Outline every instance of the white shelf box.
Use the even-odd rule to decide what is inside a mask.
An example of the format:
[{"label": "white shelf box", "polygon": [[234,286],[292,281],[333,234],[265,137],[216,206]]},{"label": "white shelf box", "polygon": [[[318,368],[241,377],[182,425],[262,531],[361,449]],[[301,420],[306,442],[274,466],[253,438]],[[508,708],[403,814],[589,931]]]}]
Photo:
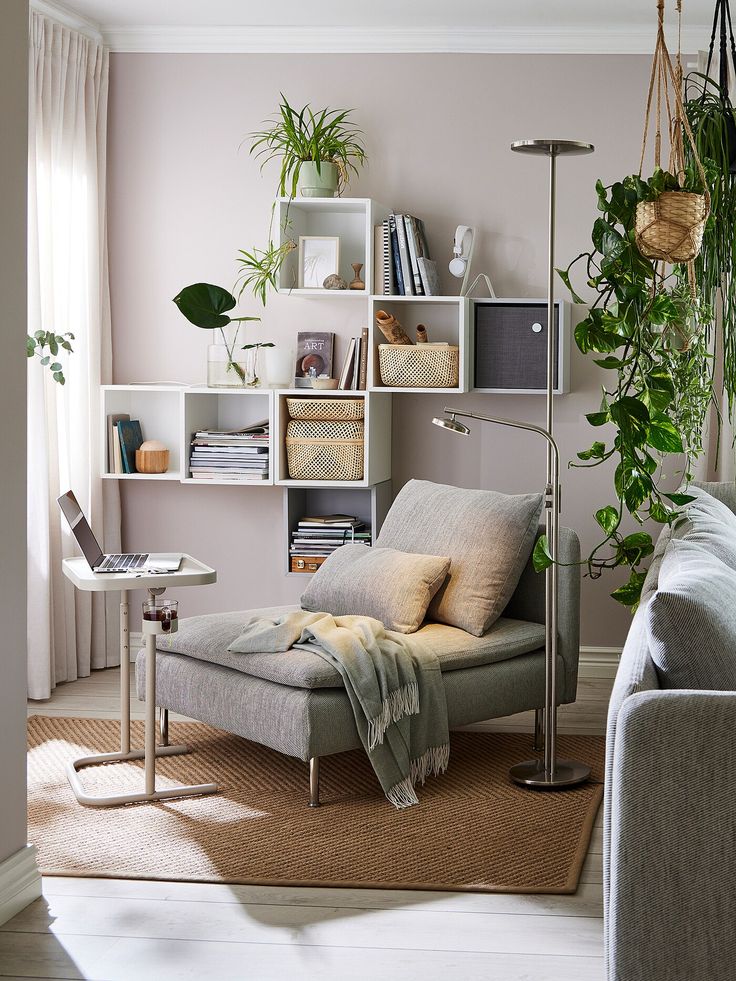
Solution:
[{"label": "white shelf box", "polygon": [[[469,329],[469,301],[460,296],[444,297],[435,296],[429,297],[386,295],[372,295],[369,303],[370,339],[368,371],[369,389],[374,392],[413,393],[417,394],[467,392],[470,384]],[[449,388],[385,386],[381,380],[378,345],[387,342],[376,321],[376,313],[381,310],[389,312],[398,320],[410,338],[415,340],[417,326],[422,323],[427,329],[430,342],[445,342],[459,347],[459,384]]]},{"label": "white shelf box", "polygon": [[[275,395],[275,420],[273,430],[275,446],[275,457],[274,473],[278,485],[295,487],[367,487],[389,480],[391,476],[391,396],[363,391],[322,391],[295,389],[278,391]],[[365,400],[364,419],[364,464],[362,480],[299,480],[290,478],[285,444],[287,427],[290,417],[287,405],[287,396],[306,398],[359,398]]]},{"label": "white shelf box", "polygon": [[387,217],[391,210],[369,198],[297,198],[278,198],[277,205],[279,225],[279,246],[290,240],[298,245],[300,236],[323,236],[339,238],[339,273],[348,284],[354,277],[352,263],[362,263],[361,277],[366,285],[365,290],[342,290],[304,289],[299,287],[299,248],[295,248],[286,258],[279,272],[278,283],[279,291],[298,295],[311,296],[368,297],[373,279],[373,228]]},{"label": "white shelf box", "polygon": [[346,514],[356,516],[371,528],[373,542],[378,535],[392,500],[391,481],[386,481],[370,487],[284,487],[283,554],[285,558],[284,570],[288,576],[307,578],[310,572],[291,572],[291,533],[296,530],[299,520],[308,515]]},{"label": "white shelf box", "polygon": [[[234,486],[266,486],[274,483],[273,422],[273,391],[269,389],[218,389],[202,387],[184,389],[180,437],[183,462],[182,483],[187,484]],[[189,463],[191,439],[196,431],[208,429],[237,430],[264,420],[268,420],[270,429],[268,478],[259,480],[197,479],[191,477]]]},{"label": "white shelf box", "polygon": [[[180,386],[150,385],[109,385],[101,387],[102,411],[102,428],[100,454],[102,476],[107,479],[138,480],[180,480],[182,475],[182,462],[180,436],[181,390]],[[144,440],[160,440],[169,450],[169,470],[163,474],[117,474],[112,472],[109,463],[108,428],[108,415],[127,413],[131,420],[139,420]]]}]

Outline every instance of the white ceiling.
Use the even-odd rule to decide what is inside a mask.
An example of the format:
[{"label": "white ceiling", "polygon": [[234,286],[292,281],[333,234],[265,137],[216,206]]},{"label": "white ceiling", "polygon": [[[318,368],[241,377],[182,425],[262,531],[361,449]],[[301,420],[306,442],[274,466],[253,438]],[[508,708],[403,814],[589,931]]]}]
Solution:
[{"label": "white ceiling", "polygon": [[[269,4],[259,0],[32,0],[39,9],[55,10],[72,22],[79,16],[91,30],[98,29],[114,50],[278,50],[283,43],[282,50],[454,50],[636,52],[652,51],[656,21],[656,0],[277,0]],[[707,45],[715,0],[683,0],[684,47],[691,52]],[[667,0],[667,20],[675,27],[675,0]]]}]

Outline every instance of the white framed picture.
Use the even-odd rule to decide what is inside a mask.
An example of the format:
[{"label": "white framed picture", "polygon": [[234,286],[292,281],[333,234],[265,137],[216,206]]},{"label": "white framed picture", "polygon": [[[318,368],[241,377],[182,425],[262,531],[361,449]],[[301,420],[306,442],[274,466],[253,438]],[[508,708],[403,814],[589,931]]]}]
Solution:
[{"label": "white framed picture", "polygon": [[324,281],[329,275],[338,274],[339,268],[339,237],[323,236],[299,236],[299,264],[298,287],[305,289],[322,289]]}]

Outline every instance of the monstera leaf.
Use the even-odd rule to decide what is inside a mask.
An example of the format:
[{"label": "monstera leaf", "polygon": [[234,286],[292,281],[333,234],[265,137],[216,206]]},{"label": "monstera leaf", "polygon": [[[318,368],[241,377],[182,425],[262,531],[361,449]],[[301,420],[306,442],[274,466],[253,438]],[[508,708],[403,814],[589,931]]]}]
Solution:
[{"label": "monstera leaf", "polygon": [[173,300],[182,314],[195,326],[205,329],[214,329],[226,327],[232,320],[245,318],[230,318],[226,312],[233,309],[236,304],[236,298],[224,288],[203,282],[185,287]]}]

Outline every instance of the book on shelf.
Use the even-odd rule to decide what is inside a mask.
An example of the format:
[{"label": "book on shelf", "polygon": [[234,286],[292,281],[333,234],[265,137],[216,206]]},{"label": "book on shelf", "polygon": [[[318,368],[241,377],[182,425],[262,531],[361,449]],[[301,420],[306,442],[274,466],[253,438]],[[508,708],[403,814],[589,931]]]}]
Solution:
[{"label": "book on shelf", "polygon": [[400,214],[395,215],[397,237],[402,278],[404,291],[404,295],[415,295],[407,237],[404,216]]},{"label": "book on shelf", "polygon": [[310,516],[303,517],[299,522],[299,527],[320,527],[327,525],[338,527],[355,527],[363,523],[357,517],[343,514],[334,514],[330,515]]},{"label": "book on shelf", "polygon": [[291,555],[290,560],[290,571],[300,573],[313,573],[317,571],[326,558],[326,556],[303,555]]},{"label": "book on shelf", "polygon": [[311,371],[318,376],[324,374],[332,378],[334,342],[334,332],[327,332],[299,331],[297,335],[297,351],[295,371],[295,387],[311,388]]},{"label": "book on shelf", "polygon": [[338,386],[340,390],[349,390],[352,386],[352,377],[355,352],[355,348],[356,338],[351,338],[349,342],[339,379]]},{"label": "book on shelf", "polygon": [[363,345],[361,337],[355,337],[355,343],[352,376],[352,383],[351,387],[354,391],[359,389],[361,356],[361,350]]},{"label": "book on shelf", "polygon": [[[370,547],[372,540],[371,528],[356,516],[340,514],[331,515],[305,516],[298,521],[296,529],[291,532],[289,550],[292,560],[298,557],[325,558],[345,544],[362,544]],[[298,571],[308,571],[301,567]]]},{"label": "book on shelf", "polygon": [[121,421],[130,421],[130,416],[126,413],[118,413],[107,415],[108,431],[108,455],[107,468],[109,473],[114,474],[122,474],[123,472],[121,448],[119,434],[117,428],[117,423]]},{"label": "book on shelf", "polygon": [[116,424],[120,444],[123,473],[128,474],[137,473],[135,458],[136,451],[141,445],[143,441],[140,420],[119,420]]},{"label": "book on shelf", "polygon": [[392,213],[388,219],[392,268],[396,285],[396,291],[398,295],[404,295],[405,291],[402,272],[398,241],[396,215]]},{"label": "book on shelf", "polygon": [[390,295],[397,293],[393,265],[389,220],[387,217],[382,223],[374,227],[374,293],[378,295]]},{"label": "book on shelf", "polygon": [[441,295],[441,290],[436,263],[426,257],[420,256],[418,259],[418,265],[423,288],[425,295],[430,296],[436,296]]},{"label": "book on shelf", "polygon": [[418,264],[418,257],[424,257],[423,247],[419,232],[419,221],[413,216],[407,214],[404,218],[414,291],[416,295],[424,295],[423,287]]},{"label": "book on shelf", "polygon": [[440,286],[436,263],[431,260],[424,223],[421,219],[409,214],[392,213],[388,220],[388,249],[392,260],[390,264],[393,275],[393,286],[391,292],[401,295],[423,296],[440,295]]},{"label": "book on shelf", "polygon": [[368,357],[369,337],[369,329],[365,326],[362,330],[359,375],[359,382],[358,386],[359,390],[366,390],[367,386]]}]

